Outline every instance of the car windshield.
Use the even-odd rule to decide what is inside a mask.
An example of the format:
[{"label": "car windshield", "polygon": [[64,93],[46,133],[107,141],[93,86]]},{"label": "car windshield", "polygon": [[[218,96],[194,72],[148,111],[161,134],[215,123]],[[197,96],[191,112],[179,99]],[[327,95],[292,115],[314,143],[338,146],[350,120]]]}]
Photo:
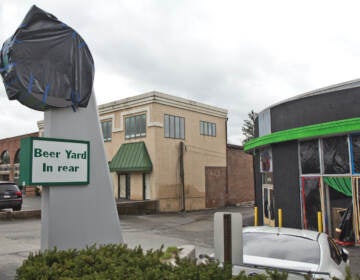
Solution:
[{"label": "car windshield", "polygon": [[243,253],[246,255],[286,260],[309,263],[316,264],[320,264],[320,247],[317,241],[300,237],[288,235],[281,235],[270,233],[258,233],[248,232],[243,234]]}]

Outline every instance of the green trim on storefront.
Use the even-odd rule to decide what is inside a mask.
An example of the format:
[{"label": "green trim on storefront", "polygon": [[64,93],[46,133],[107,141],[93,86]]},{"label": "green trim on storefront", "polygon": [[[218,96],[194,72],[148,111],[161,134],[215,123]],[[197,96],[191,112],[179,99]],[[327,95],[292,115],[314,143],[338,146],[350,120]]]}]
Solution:
[{"label": "green trim on storefront", "polygon": [[299,140],[309,138],[321,137],[330,135],[355,132],[360,130],[360,118],[351,118],[337,121],[333,121],[329,122],[306,126],[275,132],[264,136],[252,139],[245,143],[244,150],[247,151],[267,145],[277,143],[289,141],[294,140]]}]

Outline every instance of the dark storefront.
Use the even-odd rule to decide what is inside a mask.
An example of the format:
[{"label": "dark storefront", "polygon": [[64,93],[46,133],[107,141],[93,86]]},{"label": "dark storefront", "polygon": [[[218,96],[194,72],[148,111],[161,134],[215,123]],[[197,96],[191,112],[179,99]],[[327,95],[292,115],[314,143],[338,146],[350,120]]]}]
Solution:
[{"label": "dark storefront", "polygon": [[[336,238],[345,242],[350,241],[359,241],[359,211],[360,149],[360,80],[357,80],[329,87],[298,96],[266,109],[259,114],[256,124],[256,138],[248,142],[245,146],[245,150],[255,152],[255,182],[256,204],[259,208],[259,219],[261,223],[274,226],[278,225],[277,211],[282,208],[283,226],[318,230],[318,212],[321,212],[323,230]],[[341,234],[336,228],[344,229]]]}]

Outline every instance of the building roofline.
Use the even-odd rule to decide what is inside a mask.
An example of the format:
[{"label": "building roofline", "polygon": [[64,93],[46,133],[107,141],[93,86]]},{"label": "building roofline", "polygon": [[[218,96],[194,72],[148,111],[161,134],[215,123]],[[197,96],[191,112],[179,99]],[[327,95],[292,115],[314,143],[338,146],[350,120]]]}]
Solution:
[{"label": "building roofline", "polygon": [[324,87],[307,92],[300,94],[284,100],[271,105],[267,107],[263,110],[260,112],[262,112],[280,105],[287,103],[304,98],[319,95],[337,91],[342,90],[360,87],[360,79],[355,79],[353,80],[352,80]]},{"label": "building roofline", "polygon": [[31,133],[30,133],[14,136],[0,139],[1,142],[6,141],[22,138],[36,136],[38,136],[39,133],[37,132],[33,132]]},{"label": "building roofline", "polygon": [[223,118],[227,118],[228,110],[195,101],[171,95],[156,91],[152,91],[146,93],[122,99],[103,104],[98,106],[99,113],[102,114],[109,113],[121,109],[125,109],[133,107],[138,106],[154,103],[175,107],[203,113]]},{"label": "building roofline", "polygon": [[244,147],[242,145],[238,145],[227,143],[227,148],[229,149],[240,150],[244,150]]}]

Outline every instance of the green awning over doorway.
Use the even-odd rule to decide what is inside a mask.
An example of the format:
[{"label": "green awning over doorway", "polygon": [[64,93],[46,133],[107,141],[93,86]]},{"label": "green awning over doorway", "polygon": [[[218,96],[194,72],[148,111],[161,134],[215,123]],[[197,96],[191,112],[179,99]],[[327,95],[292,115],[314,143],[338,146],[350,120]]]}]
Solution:
[{"label": "green awning over doorway", "polygon": [[109,165],[111,172],[148,172],[152,171],[152,163],[147,150],[146,146],[144,142],[135,142],[133,143],[126,143],[121,145],[118,151],[111,161]]}]

